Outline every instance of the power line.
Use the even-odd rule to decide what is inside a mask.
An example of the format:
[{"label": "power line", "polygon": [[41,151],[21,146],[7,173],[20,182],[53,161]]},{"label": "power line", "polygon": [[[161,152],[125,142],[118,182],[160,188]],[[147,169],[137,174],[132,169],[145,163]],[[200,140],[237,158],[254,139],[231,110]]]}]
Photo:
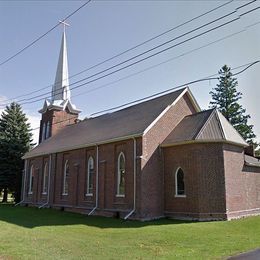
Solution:
[{"label": "power line", "polygon": [[[101,79],[127,68],[144,61],[161,53],[178,46],[189,41],[199,37],[210,32],[227,25],[236,21],[240,19],[240,17],[245,15],[260,8],[260,7],[258,7],[248,11],[245,13],[243,13],[236,18],[232,20],[212,28],[205,31],[199,34],[185,40],[176,44],[166,48],[142,59],[134,62],[123,67],[106,74],[94,79],[84,83],[71,88],[71,90],[81,87],[94,82]],[[73,83],[71,85],[78,83],[102,73],[110,69],[120,65],[126,62],[127,61],[124,61],[105,70],[97,73],[95,74]],[[50,97],[52,96],[45,96],[45,97],[31,101],[20,103],[23,104],[29,104],[37,102],[46,98]],[[25,100],[30,100],[49,94],[49,92],[41,95],[39,95]],[[209,22],[212,23],[215,21],[221,19],[219,18],[218,18],[213,21]],[[136,56],[140,56],[143,54],[139,54],[134,57],[135,58]],[[133,58],[126,60],[128,61],[132,59],[134,59]],[[228,15],[225,15],[221,17],[225,17]],[[241,5],[239,8],[235,8],[237,9],[241,8]],[[203,25],[199,27],[199,28],[203,27]],[[155,49],[157,47],[155,47],[151,49]],[[146,53],[150,50],[146,51],[144,52]],[[193,29],[192,31],[196,30],[197,29]],[[230,13],[234,13],[234,10],[233,12]],[[179,35],[178,38],[180,37]]]},{"label": "power line", "polygon": [[[236,21],[240,19],[240,17],[245,15],[260,8],[260,7],[258,7],[247,11],[247,12],[240,15],[236,18],[223,24],[219,25],[192,37],[185,40],[176,44],[166,48],[142,59],[129,64],[123,67],[87,82],[71,88],[71,90],[78,88],[85,85],[89,84],[113,74],[127,68],[144,61],[161,53],[171,49],[189,41],[199,37],[210,32],[227,25]],[[125,63],[147,53],[168,43],[187,35],[187,34],[195,31],[226,17],[236,12],[237,11],[233,11],[226,15],[220,17],[210,22],[196,28],[190,31],[178,36],[173,39],[170,40],[150,49],[131,58],[110,67],[104,70],[98,72],[92,75],[72,83],[71,86],[96,76],[121,65]],[[22,104],[28,104],[37,102],[46,98],[52,97],[50,96],[44,96],[46,95],[50,93],[51,92],[47,92],[40,95],[29,98],[23,100],[32,100],[34,101],[30,101],[21,103]],[[39,99],[34,100],[34,99],[39,97],[44,97]],[[238,8],[236,8],[236,10],[242,7],[241,6]],[[57,93],[61,93],[60,89],[59,92]],[[249,4],[248,2],[247,5]]]},{"label": "power line", "polygon": [[[60,22],[58,23],[46,32],[45,33],[41,35],[29,44],[27,45],[23,48],[17,52],[13,55],[8,58],[0,63],[0,67],[1,66],[5,64],[19,55],[32,46],[43,38],[48,34],[58,27],[60,24]],[[89,3],[92,1],[90,0],[87,1],[87,2],[82,5],[70,14],[64,18],[61,22],[63,22],[72,16]]]},{"label": "power line", "polygon": [[[134,100],[130,102],[125,103],[121,105],[117,106],[107,109],[93,113],[89,116],[91,116],[103,113],[117,109],[118,109],[134,104],[138,102],[144,101],[167,93],[180,88],[197,83],[199,82],[213,80],[217,80],[220,78],[218,77],[204,77],[204,78],[196,80],[191,81],[174,87],[168,89],[160,92],[156,92],[155,94],[150,95],[143,98]],[[250,64],[240,65],[230,70],[232,70],[246,66],[247,67],[238,72],[232,75],[234,76],[238,75],[244,72],[251,67],[259,63],[260,63],[260,60],[255,60],[257,61],[251,62]],[[72,119],[67,119],[65,120],[64,120],[54,123],[55,124],[61,123]],[[41,127],[39,127],[31,129],[33,131],[38,129]]]},{"label": "power line", "polygon": [[[192,37],[185,40],[181,42],[166,48],[162,50],[148,56],[139,60],[129,64],[123,67],[106,74],[94,79],[71,88],[71,90],[79,88],[86,85],[94,82],[111,75],[116,73],[127,68],[137,64],[144,61],[161,53],[178,46],[189,41],[199,37],[210,32],[222,27],[235,21],[241,18],[238,18],[240,17],[236,18],[223,24],[217,26]],[[20,104],[29,104],[37,102],[46,98],[50,97],[52,96],[48,96],[43,98],[42,98],[31,101],[25,102]],[[79,80],[81,81],[76,82],[77,83],[84,80]],[[74,83],[70,85],[72,85],[76,83],[74,82]],[[256,8],[259,9],[260,7]]]},{"label": "power line", "polygon": [[[91,116],[107,112],[112,110],[119,109],[123,107],[143,101],[149,99],[147,98],[152,98],[169,92],[176,89],[190,85],[200,82],[204,81],[213,80],[217,80],[220,78],[216,77],[207,77],[209,78],[204,78],[197,80],[191,81],[187,83],[174,87],[168,89],[160,92],[158,92],[152,95],[126,103],[119,106],[114,107],[109,109],[107,109],[93,113],[89,116]],[[255,65],[258,63],[260,63],[260,60],[257,60],[249,65],[244,69],[232,75],[238,75],[242,73],[254,65]]]},{"label": "power line", "polygon": [[[246,30],[242,30],[235,33],[228,35],[217,40],[204,45],[186,52],[172,58],[168,59],[167,60],[151,66],[142,70],[139,71],[126,76],[116,80],[91,89],[72,96],[73,97],[81,96],[81,95],[89,93],[114,84],[122,81],[129,78],[145,72],[154,68],[160,66],[164,64],[182,57],[194,52],[202,49],[209,46],[227,39],[239,34],[245,31]],[[247,64],[241,66],[243,67],[248,65],[252,63],[249,63]],[[259,24],[260,22],[260,20],[258,23],[254,23],[253,25]],[[236,67],[238,68],[234,68],[232,69],[237,69],[241,67]],[[252,27],[250,26],[252,25],[248,26],[246,27]],[[215,76],[215,74],[210,76]]]},{"label": "power line", "polygon": [[[167,60],[151,66],[139,71],[126,76],[116,80],[91,89],[87,91],[82,92],[75,95],[72,95],[72,97],[75,97],[83,95],[100,89],[114,84],[120,82],[124,80],[142,73],[169,62],[189,54],[202,49],[211,45],[222,41],[227,39],[244,32],[246,31],[246,29],[242,29],[244,30],[241,30],[232,34],[230,34],[217,40],[211,42],[199,47],[186,52],[172,58],[168,59]],[[244,67],[252,63],[252,62],[245,64],[238,67],[233,68],[233,70],[238,69],[242,67]],[[247,28],[249,28],[258,24],[260,24],[260,21],[257,22],[246,27]],[[215,74],[210,76],[208,77],[212,77],[217,75],[219,74]]]},{"label": "power line", "polygon": [[[136,45],[122,52],[107,59],[89,67],[67,78],[70,79],[79,75],[85,72],[104,64],[131,51],[141,46],[145,45],[145,44],[154,40],[164,35],[177,29],[194,21],[202,17],[219,9],[233,2],[235,0],[230,0],[232,1],[227,2],[216,7],[191,19],[180,24],[161,33],[148,39],[143,42]],[[51,84],[51,85],[46,86],[37,90],[30,92],[26,94],[20,95],[9,99],[5,101],[7,101],[15,99],[29,95],[33,94],[45,89],[46,89],[56,85],[55,84]],[[253,2],[257,0],[255,0],[245,4],[247,5],[251,4]],[[58,83],[56,84],[60,83],[62,82],[56,82]],[[238,9],[242,7],[244,6],[237,8]]]}]

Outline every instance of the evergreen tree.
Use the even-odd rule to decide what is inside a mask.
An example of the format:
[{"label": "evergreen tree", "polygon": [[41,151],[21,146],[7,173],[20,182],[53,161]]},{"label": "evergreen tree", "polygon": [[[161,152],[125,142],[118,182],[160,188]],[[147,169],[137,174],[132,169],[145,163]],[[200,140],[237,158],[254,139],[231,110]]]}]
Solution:
[{"label": "evergreen tree", "polygon": [[7,202],[7,196],[8,192],[14,193],[15,200],[16,202],[20,200],[21,184],[23,167],[23,163],[22,156],[29,150],[32,145],[32,135],[28,121],[19,104],[14,102],[9,105],[2,114],[0,120],[0,190],[3,189],[3,202]]},{"label": "evergreen tree", "polygon": [[225,117],[234,127],[246,141],[252,144],[254,143],[253,139],[256,137],[253,131],[253,125],[249,125],[248,122],[250,115],[246,114],[246,110],[240,105],[238,101],[242,98],[242,92],[237,92],[236,88],[238,84],[237,78],[234,78],[229,67],[225,65],[219,70],[219,82],[215,88],[210,93],[212,96],[212,100],[209,104],[213,107],[217,107],[219,110]]}]

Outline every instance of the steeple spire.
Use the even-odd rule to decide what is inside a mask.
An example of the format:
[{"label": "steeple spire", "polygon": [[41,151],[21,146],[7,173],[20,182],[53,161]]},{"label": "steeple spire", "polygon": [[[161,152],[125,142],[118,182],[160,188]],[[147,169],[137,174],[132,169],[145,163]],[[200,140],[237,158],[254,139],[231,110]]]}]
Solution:
[{"label": "steeple spire", "polygon": [[52,89],[52,100],[70,100],[69,78],[68,69],[67,48],[66,38],[66,34],[65,29],[66,31],[66,26],[70,25],[64,22],[65,21],[61,21],[59,22],[64,24],[63,34],[60,51],[58,64],[56,73],[55,82]]},{"label": "steeple spire", "polygon": [[38,111],[43,114],[48,110],[55,110],[64,111],[67,109],[70,113],[75,114],[79,114],[81,111],[77,109],[75,105],[71,103],[71,95],[69,85],[68,61],[67,52],[66,34],[65,29],[66,31],[66,26],[70,26],[64,21],[60,21],[61,24],[63,24],[63,33],[60,50],[58,64],[56,73],[55,82],[52,88],[52,94],[50,99],[46,99],[44,103],[43,108]]},{"label": "steeple spire", "polygon": [[65,26],[69,25],[63,21],[59,22],[63,24],[63,33],[59,58],[54,85],[52,89],[52,95],[50,99],[46,99],[44,103],[43,108],[38,111],[42,114],[41,124],[40,122],[39,144],[46,139],[57,134],[60,130],[66,126],[74,123],[78,118],[78,116],[81,111],[77,109],[75,105],[71,103],[70,96],[69,82],[68,65],[67,50],[66,37]]}]

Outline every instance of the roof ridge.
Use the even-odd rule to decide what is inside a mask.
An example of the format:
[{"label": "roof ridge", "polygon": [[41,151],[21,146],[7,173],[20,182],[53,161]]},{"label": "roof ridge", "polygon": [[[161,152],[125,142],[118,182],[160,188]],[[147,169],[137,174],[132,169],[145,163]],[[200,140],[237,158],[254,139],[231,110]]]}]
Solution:
[{"label": "roof ridge", "polygon": [[184,118],[189,117],[196,116],[196,115],[208,112],[211,110],[214,110],[214,108],[212,108],[210,109],[204,110],[197,112],[193,114],[186,115]]},{"label": "roof ridge", "polygon": [[220,128],[222,136],[224,140],[227,140],[227,137],[223,126],[221,122],[221,120],[219,116],[220,111],[217,110],[217,108],[216,108],[216,112],[217,118],[216,116],[219,126],[220,124]]},{"label": "roof ridge", "polygon": [[[93,118],[92,119],[107,115],[116,113],[133,107],[141,104],[155,100],[172,94],[180,91],[181,92],[188,88],[187,87],[183,87],[169,93],[165,94],[155,97],[153,97],[149,99],[149,97],[147,97],[147,100],[143,100],[144,99],[146,99],[146,97],[142,98],[142,100],[143,101],[137,102],[139,101],[135,101],[138,103],[129,106],[128,107],[126,103],[126,107],[124,107],[118,110],[116,110],[112,112],[108,112],[97,116],[91,117],[86,118],[89,119]],[[110,109],[113,110],[113,109],[114,108]],[[84,118],[83,122],[85,120]],[[133,102],[135,102],[134,100]],[[124,106],[123,104],[122,106]]]},{"label": "roof ridge", "polygon": [[221,112],[217,110],[218,119],[220,122],[222,128],[223,128],[223,132],[225,135],[225,140],[227,140],[227,139],[224,129],[221,123],[221,121],[219,116],[221,113],[221,115],[226,121],[236,132],[242,139],[242,141],[243,139],[246,144],[247,142],[246,141],[242,136],[235,128],[225,117]]},{"label": "roof ridge", "polygon": [[210,113],[206,121],[202,126],[198,132],[198,133],[194,135],[193,139],[195,140],[198,139],[198,138],[203,130],[205,129],[208,123],[216,112],[216,108],[212,108],[212,109],[205,110],[204,112],[209,112],[210,110]]}]

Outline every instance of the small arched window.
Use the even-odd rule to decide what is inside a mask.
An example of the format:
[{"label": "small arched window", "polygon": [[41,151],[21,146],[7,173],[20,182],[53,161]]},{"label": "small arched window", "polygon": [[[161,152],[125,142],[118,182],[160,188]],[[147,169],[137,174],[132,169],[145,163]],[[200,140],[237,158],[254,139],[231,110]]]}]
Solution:
[{"label": "small arched window", "polygon": [[47,124],[43,123],[42,130],[42,136],[41,141],[44,141],[45,140],[46,130],[46,125]]},{"label": "small arched window", "polygon": [[33,192],[34,177],[35,171],[34,172],[34,167],[35,166],[31,165],[29,179],[29,185],[28,194],[32,194]]},{"label": "small arched window", "polygon": [[42,194],[47,194],[48,186],[48,163],[46,162],[44,166],[43,177],[43,183],[42,190]]},{"label": "small arched window", "polygon": [[117,196],[124,196],[125,194],[125,157],[123,152],[121,152],[118,157],[117,174]]},{"label": "small arched window", "polygon": [[69,164],[68,160],[66,160],[64,166],[63,182],[63,190],[62,195],[68,195],[68,185],[69,169]]},{"label": "small arched window", "polygon": [[175,174],[175,196],[180,196],[185,197],[185,189],[184,174],[183,170],[180,168],[178,168]]},{"label": "small arched window", "polygon": [[87,187],[86,191],[86,195],[93,195],[93,186],[94,170],[94,160],[92,156],[91,157],[90,156],[88,160],[87,175],[87,184],[86,182]]},{"label": "small arched window", "polygon": [[48,139],[50,136],[50,123],[48,120],[46,127],[46,138],[44,139]]}]

